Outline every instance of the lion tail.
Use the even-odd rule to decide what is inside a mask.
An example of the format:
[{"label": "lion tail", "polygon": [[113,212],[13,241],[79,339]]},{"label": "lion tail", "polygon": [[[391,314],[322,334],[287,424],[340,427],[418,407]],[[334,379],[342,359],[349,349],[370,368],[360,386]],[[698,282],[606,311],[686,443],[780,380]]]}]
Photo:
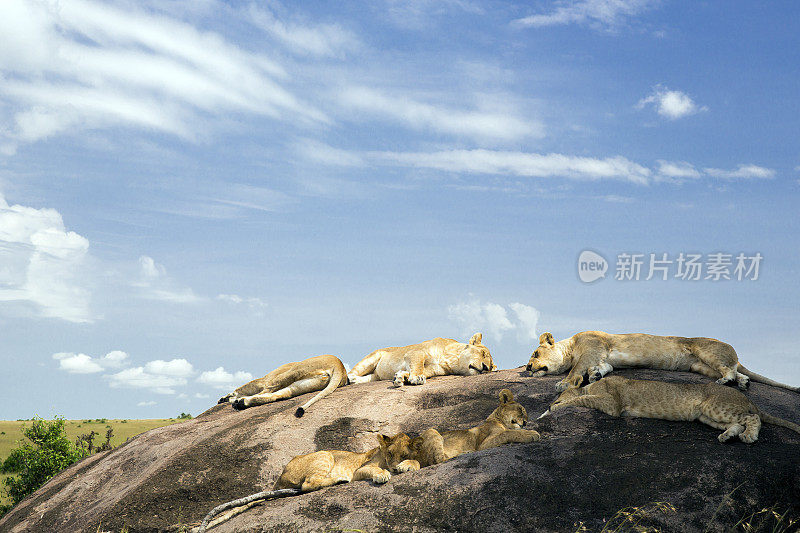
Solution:
[{"label": "lion tail", "polygon": [[770,415],[764,412],[760,413],[760,417],[763,422],[787,428],[800,434],[800,425],[775,416]]},{"label": "lion tail", "polygon": [[330,394],[341,385],[347,383],[347,372],[345,367],[341,361],[334,356],[330,356],[336,360],[331,371],[331,376],[326,386],[317,394],[304,404],[296,409],[295,416],[299,418],[303,416],[308,408],[315,403]]},{"label": "lion tail", "polygon": [[737,370],[754,381],[789,390],[796,392],[800,392],[800,387],[795,387],[778,382],[749,370],[740,363]]},{"label": "lion tail", "polygon": [[[282,489],[269,491],[264,491],[222,504],[214,508],[206,515],[195,533],[204,533],[214,517],[229,509],[248,505],[259,500],[270,499],[297,495],[301,493],[301,489],[293,488]],[[212,527],[226,520],[231,517],[225,517],[212,524]]]}]

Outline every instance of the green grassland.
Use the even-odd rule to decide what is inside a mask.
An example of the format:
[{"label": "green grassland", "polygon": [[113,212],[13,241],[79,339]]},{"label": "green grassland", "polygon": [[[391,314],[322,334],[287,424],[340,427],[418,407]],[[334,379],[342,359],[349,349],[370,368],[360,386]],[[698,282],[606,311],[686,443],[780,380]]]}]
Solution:
[{"label": "green grassland", "polygon": [[[133,420],[98,419],[94,420],[65,420],[66,433],[73,443],[79,435],[87,434],[93,431],[97,433],[93,442],[96,447],[105,443],[107,430],[113,428],[113,435],[110,441],[111,445],[115,447],[123,443],[128,439],[149,430],[184,421],[179,419],[145,419]],[[30,426],[30,421],[0,421],[0,463],[6,458],[12,449],[19,446],[19,442],[23,439],[22,430],[25,425]],[[10,503],[10,499],[5,496],[4,486],[4,480],[8,475],[0,474],[0,504]]]}]

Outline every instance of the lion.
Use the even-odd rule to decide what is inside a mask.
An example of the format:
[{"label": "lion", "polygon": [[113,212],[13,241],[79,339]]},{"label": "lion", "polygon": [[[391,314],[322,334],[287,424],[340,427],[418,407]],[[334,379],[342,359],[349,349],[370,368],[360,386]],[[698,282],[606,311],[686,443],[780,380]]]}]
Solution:
[{"label": "lion", "polygon": [[[397,466],[411,456],[411,438],[403,432],[391,437],[377,434],[378,446],[363,453],[339,450],[323,450],[293,457],[284,468],[272,491],[264,491],[219,505],[205,516],[197,532],[202,533],[209,527],[215,526],[242,512],[257,502],[269,498],[292,496],[351,481],[370,480],[377,485],[390,481],[391,471],[402,472]],[[230,509],[235,509],[225,515],[212,521],[218,514]]]},{"label": "lion", "polygon": [[422,467],[438,464],[462,454],[491,448],[510,443],[525,443],[539,441],[541,437],[537,431],[522,429],[528,423],[528,416],[524,407],[515,401],[513,394],[509,389],[502,389],[499,394],[500,405],[489,416],[483,424],[466,430],[456,430],[440,432],[432,428],[425,431],[411,442],[410,453],[411,457],[398,463],[396,471],[406,471],[417,470]]},{"label": "lion", "polygon": [[690,371],[716,379],[718,384],[736,383],[740,389],[746,390],[751,380],[794,391],[800,391],[800,387],[794,387],[777,382],[748,370],[739,363],[737,355],[732,346],[716,339],[700,337],[691,338],[642,334],[611,334],[599,331],[585,331],[555,343],[552,333],[546,332],[539,337],[539,345],[530,358],[527,369],[534,376],[569,372],[565,378],[556,384],[556,390],[560,392],[570,387],[579,387],[583,384],[584,375],[588,374],[588,382],[593,383],[616,368],[644,367],[656,369]]},{"label": "lion", "polygon": [[721,443],[738,436],[741,441],[750,444],[757,440],[762,422],[785,427],[800,434],[800,425],[762,412],[740,391],[714,383],[692,384],[629,379],[619,376],[611,376],[579,388],[569,388],[560,394],[558,398],[540,418],[544,417],[553,411],[571,406],[581,406],[597,409],[611,416],[626,416],[682,421],[692,421],[697,420],[714,428],[724,430],[717,438]]},{"label": "lion", "polygon": [[383,380],[393,380],[396,387],[400,387],[405,384],[416,385],[424,384],[429,377],[447,375],[474,375],[485,372],[498,370],[493,362],[489,349],[482,344],[482,333],[475,333],[467,343],[461,343],[451,339],[437,338],[409,346],[384,348],[372,352],[355,365],[348,375],[351,383],[360,383]]},{"label": "lion", "polygon": [[239,410],[293,397],[310,392],[321,391],[295,411],[295,417],[302,417],[310,406],[330,394],[338,387],[349,384],[346,368],[338,357],[331,355],[321,355],[298,362],[284,364],[261,378],[256,379],[238,388],[233,392],[219,399],[218,403],[231,403],[235,409]]}]

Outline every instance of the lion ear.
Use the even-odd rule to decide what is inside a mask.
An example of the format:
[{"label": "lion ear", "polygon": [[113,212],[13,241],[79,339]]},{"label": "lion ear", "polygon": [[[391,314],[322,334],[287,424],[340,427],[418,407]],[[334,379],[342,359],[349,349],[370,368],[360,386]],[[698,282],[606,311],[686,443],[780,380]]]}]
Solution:
[{"label": "lion ear", "polygon": [[480,345],[482,342],[482,333],[479,332],[474,334],[469,341],[470,346],[471,345]]},{"label": "lion ear", "polygon": [[542,345],[548,344],[550,345],[554,345],[554,339],[553,335],[549,332],[546,332],[539,336],[539,344]]},{"label": "lion ear", "polygon": [[514,399],[513,393],[508,389],[502,389],[499,394],[499,397],[501,404],[511,403]]},{"label": "lion ear", "polygon": [[381,446],[387,446],[390,444],[390,440],[392,440],[387,436],[382,434],[378,434],[377,437],[378,441]]}]

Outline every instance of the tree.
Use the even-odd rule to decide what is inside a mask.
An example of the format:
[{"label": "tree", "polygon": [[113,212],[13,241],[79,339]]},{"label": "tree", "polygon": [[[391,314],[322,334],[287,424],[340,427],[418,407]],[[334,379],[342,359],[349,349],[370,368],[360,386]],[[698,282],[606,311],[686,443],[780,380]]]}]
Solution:
[{"label": "tree", "polygon": [[56,417],[51,423],[35,416],[32,420],[32,426],[23,428],[23,434],[31,442],[23,442],[21,446],[13,450],[8,458],[3,464],[3,469],[19,474],[5,480],[7,494],[11,497],[14,505],[36,490],[57,473],[87,455],[86,451],[78,448],[67,438],[64,418]]}]

